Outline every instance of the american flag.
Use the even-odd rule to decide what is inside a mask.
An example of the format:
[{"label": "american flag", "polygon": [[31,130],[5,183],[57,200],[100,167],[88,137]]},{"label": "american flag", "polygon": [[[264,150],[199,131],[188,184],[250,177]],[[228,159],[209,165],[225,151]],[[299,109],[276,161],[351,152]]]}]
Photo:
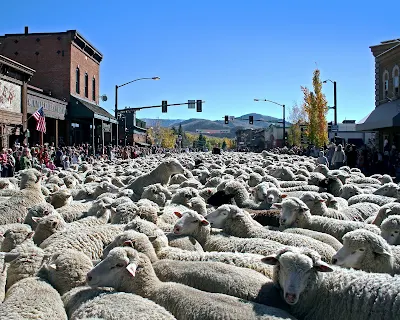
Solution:
[{"label": "american flag", "polygon": [[36,130],[43,133],[46,133],[46,124],[45,117],[43,109],[43,107],[40,107],[33,115],[33,116],[36,120],[37,121]]}]

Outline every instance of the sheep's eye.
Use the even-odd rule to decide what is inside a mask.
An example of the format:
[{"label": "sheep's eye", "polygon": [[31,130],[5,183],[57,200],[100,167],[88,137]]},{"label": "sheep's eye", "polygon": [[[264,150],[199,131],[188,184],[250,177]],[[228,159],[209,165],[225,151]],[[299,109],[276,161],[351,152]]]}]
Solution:
[{"label": "sheep's eye", "polygon": [[200,220],[196,220],[192,221],[192,223],[198,223],[199,221]]},{"label": "sheep's eye", "polygon": [[120,263],[116,264],[116,267],[121,268],[125,266],[123,263]]},{"label": "sheep's eye", "polygon": [[400,232],[398,231],[394,231],[394,234],[398,234]]},{"label": "sheep's eye", "polygon": [[366,250],[364,248],[360,248],[359,250],[360,252],[364,252]]}]

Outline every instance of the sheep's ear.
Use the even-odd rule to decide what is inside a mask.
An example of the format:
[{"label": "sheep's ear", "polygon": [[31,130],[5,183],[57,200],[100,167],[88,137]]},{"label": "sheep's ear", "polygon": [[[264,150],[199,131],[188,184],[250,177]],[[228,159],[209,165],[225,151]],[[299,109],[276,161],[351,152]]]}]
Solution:
[{"label": "sheep's ear", "polygon": [[51,227],[54,228],[57,226],[57,221],[53,221],[52,223],[51,221]]},{"label": "sheep's ear", "polygon": [[179,218],[183,217],[181,216],[183,215],[179,212],[174,212],[175,215]]},{"label": "sheep's ear", "polygon": [[18,258],[21,255],[18,253],[12,253],[8,252],[4,254],[4,261],[7,263],[9,263]]},{"label": "sheep's ear", "polygon": [[209,222],[205,219],[201,219],[203,220],[200,220],[201,225],[205,226],[209,225]]},{"label": "sheep's ear", "polygon": [[325,200],[327,199],[318,198],[320,199],[316,199],[318,203],[319,202],[322,203],[327,201]]},{"label": "sheep's ear", "polygon": [[271,207],[271,208],[282,209],[282,203],[274,203]]},{"label": "sheep's ear", "polygon": [[130,263],[126,266],[126,269],[130,274],[132,277],[135,277],[136,273],[137,265],[134,263]]},{"label": "sheep's ear", "polygon": [[39,222],[43,219],[40,217],[31,216],[33,217],[31,219],[36,223],[41,223]]},{"label": "sheep's ear", "polygon": [[326,263],[320,260],[320,261],[315,262],[313,267],[316,271],[321,272],[333,272],[334,270]]},{"label": "sheep's ear", "polygon": [[239,209],[241,210],[237,210],[233,212],[232,216],[233,218],[242,217],[244,216],[244,214],[243,210]]},{"label": "sheep's ear", "polygon": [[129,247],[134,248],[134,246],[135,240],[127,240],[129,241],[125,241],[123,244],[124,247]]},{"label": "sheep's ear", "polygon": [[285,198],[289,195],[286,194],[281,194],[281,198]]},{"label": "sheep's ear", "polygon": [[50,264],[48,264],[47,267],[48,269],[57,270],[57,268],[56,264],[52,263]]},{"label": "sheep's ear", "polygon": [[30,231],[32,232],[29,232],[26,238],[27,239],[31,239],[33,236],[34,235],[34,231]]},{"label": "sheep's ear", "polygon": [[159,237],[155,236],[148,236],[148,239],[151,241],[149,242],[153,242]]},{"label": "sheep's ear", "polygon": [[271,256],[267,256],[261,259],[262,262],[269,265],[275,265],[279,264],[279,260],[278,260],[276,255],[269,255]]}]

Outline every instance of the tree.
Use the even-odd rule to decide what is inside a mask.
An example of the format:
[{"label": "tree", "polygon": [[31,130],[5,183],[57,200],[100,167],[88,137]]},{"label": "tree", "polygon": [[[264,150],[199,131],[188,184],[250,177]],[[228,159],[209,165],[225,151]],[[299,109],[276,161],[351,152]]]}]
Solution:
[{"label": "tree", "polygon": [[176,126],[172,126],[171,129],[174,135],[177,135],[177,131],[175,127]]},{"label": "tree", "polygon": [[225,150],[227,148],[227,144],[225,140],[223,140],[221,148]]},{"label": "tree", "polygon": [[176,138],[172,130],[173,129],[165,128],[161,128],[160,130],[161,142],[161,146],[165,148],[174,148],[175,146]]},{"label": "tree", "polygon": [[179,125],[178,132],[177,130],[178,135],[183,135],[184,131],[183,132],[182,126],[180,123]]},{"label": "tree", "polygon": [[306,119],[306,115],[302,107],[300,105],[299,107],[297,103],[294,103],[294,104],[290,110],[289,119],[289,120],[292,124],[288,131],[288,139],[289,145],[296,146],[300,146],[301,144],[301,130],[300,125],[304,123]]},{"label": "tree", "polygon": [[314,92],[312,92],[306,87],[300,87],[304,95],[303,106],[304,111],[307,116],[307,122],[308,126],[307,133],[308,140],[313,144],[319,147],[323,146],[328,140],[327,125],[326,117],[328,110],[327,101],[325,96],[322,92],[322,83],[320,79],[320,73],[319,69],[315,69],[313,75],[313,86]]}]

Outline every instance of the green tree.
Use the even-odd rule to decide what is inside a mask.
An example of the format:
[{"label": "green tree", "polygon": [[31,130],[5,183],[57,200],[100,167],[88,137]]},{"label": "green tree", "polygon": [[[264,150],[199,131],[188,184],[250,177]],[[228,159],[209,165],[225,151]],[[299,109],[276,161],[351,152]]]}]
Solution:
[{"label": "green tree", "polygon": [[177,131],[175,127],[176,126],[172,126],[171,129],[174,135],[177,135]]},{"label": "green tree", "polygon": [[178,133],[178,135],[182,135],[182,137],[184,132],[181,124],[179,124]]}]

